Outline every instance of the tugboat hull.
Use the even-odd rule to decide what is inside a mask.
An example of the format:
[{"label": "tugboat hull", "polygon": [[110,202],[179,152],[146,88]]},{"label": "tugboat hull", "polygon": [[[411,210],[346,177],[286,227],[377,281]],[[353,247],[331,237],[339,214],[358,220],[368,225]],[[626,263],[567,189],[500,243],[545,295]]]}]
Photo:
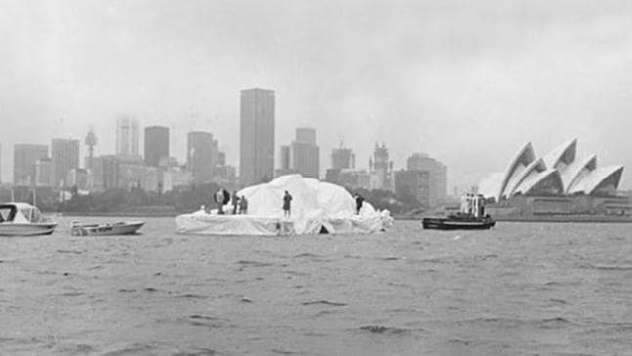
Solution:
[{"label": "tugboat hull", "polygon": [[447,218],[424,218],[421,223],[424,229],[454,230],[480,230],[489,229],[495,225],[495,221],[491,219],[459,220]]}]

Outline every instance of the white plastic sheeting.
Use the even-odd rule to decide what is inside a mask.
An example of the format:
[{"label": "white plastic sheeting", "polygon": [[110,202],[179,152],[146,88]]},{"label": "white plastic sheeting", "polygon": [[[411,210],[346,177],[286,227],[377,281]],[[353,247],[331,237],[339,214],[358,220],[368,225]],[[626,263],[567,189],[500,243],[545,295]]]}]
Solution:
[{"label": "white plastic sheeting", "polygon": [[[333,233],[370,233],[382,231],[391,225],[393,220],[388,211],[376,211],[371,204],[365,201],[359,214],[356,214],[356,204],[354,199],[346,189],[334,184],[296,175],[289,175],[275,179],[268,183],[248,187],[238,192],[238,196],[245,196],[248,201],[248,215],[218,215],[215,210],[208,214],[202,210],[176,217],[177,231],[181,233],[217,235],[267,235],[290,234],[314,234],[322,232]],[[291,217],[283,217],[283,196],[286,190],[292,195]],[[232,206],[227,206],[222,210],[232,212]]]}]

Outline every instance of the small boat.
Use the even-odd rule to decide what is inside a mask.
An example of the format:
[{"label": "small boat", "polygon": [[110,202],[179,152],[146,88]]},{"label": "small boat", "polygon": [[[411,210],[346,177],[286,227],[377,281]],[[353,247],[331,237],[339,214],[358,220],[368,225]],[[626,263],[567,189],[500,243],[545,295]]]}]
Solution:
[{"label": "small boat", "polygon": [[24,236],[45,235],[52,234],[58,224],[46,216],[42,214],[40,210],[36,207],[27,203],[17,202],[0,204],[0,236]]},{"label": "small boat", "polygon": [[116,235],[127,235],[134,234],[146,223],[141,221],[133,222],[100,223],[83,223],[75,221],[71,223],[71,235],[76,236],[93,236]]},{"label": "small boat", "polygon": [[495,226],[496,222],[490,215],[484,215],[484,207],[485,201],[483,196],[479,194],[466,194],[461,200],[461,207],[458,213],[449,215],[446,217],[428,217],[422,219],[422,225],[424,229],[457,230],[489,229]]}]

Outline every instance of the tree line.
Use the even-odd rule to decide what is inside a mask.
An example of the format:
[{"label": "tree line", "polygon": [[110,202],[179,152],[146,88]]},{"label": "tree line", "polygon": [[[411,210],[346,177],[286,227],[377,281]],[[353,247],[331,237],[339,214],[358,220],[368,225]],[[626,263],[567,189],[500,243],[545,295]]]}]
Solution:
[{"label": "tree line", "polygon": [[[0,188],[0,202],[16,201],[34,203],[44,212],[52,212],[86,214],[132,214],[155,215],[173,215],[197,210],[203,205],[213,205],[213,195],[220,187],[217,183],[192,184],[165,192],[146,191],[141,187],[134,187],[130,189],[114,188],[99,192],[92,192],[85,195],[78,192],[76,188],[64,193],[58,190],[46,187],[39,187],[35,189],[28,187]],[[359,193],[377,209],[387,209],[394,214],[414,214],[426,210],[410,193],[399,196],[388,190],[348,189],[351,194]]]}]

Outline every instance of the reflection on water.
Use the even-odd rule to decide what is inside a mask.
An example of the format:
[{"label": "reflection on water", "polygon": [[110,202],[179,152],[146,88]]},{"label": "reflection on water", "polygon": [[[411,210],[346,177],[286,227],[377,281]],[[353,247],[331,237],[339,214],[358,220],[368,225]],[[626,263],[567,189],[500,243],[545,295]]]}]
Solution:
[{"label": "reflection on water", "polygon": [[325,235],[282,237],[223,237],[175,235],[173,219],[148,219],[139,236],[72,237],[68,231],[69,219],[63,220],[53,236],[0,239],[0,306],[3,316],[0,326],[0,354],[97,354],[110,355],[155,354],[487,354],[622,354],[632,349],[632,246],[628,241],[629,225],[607,224],[537,224],[501,223],[490,231],[447,232],[423,230],[417,221],[398,221],[390,231],[377,235]]}]

